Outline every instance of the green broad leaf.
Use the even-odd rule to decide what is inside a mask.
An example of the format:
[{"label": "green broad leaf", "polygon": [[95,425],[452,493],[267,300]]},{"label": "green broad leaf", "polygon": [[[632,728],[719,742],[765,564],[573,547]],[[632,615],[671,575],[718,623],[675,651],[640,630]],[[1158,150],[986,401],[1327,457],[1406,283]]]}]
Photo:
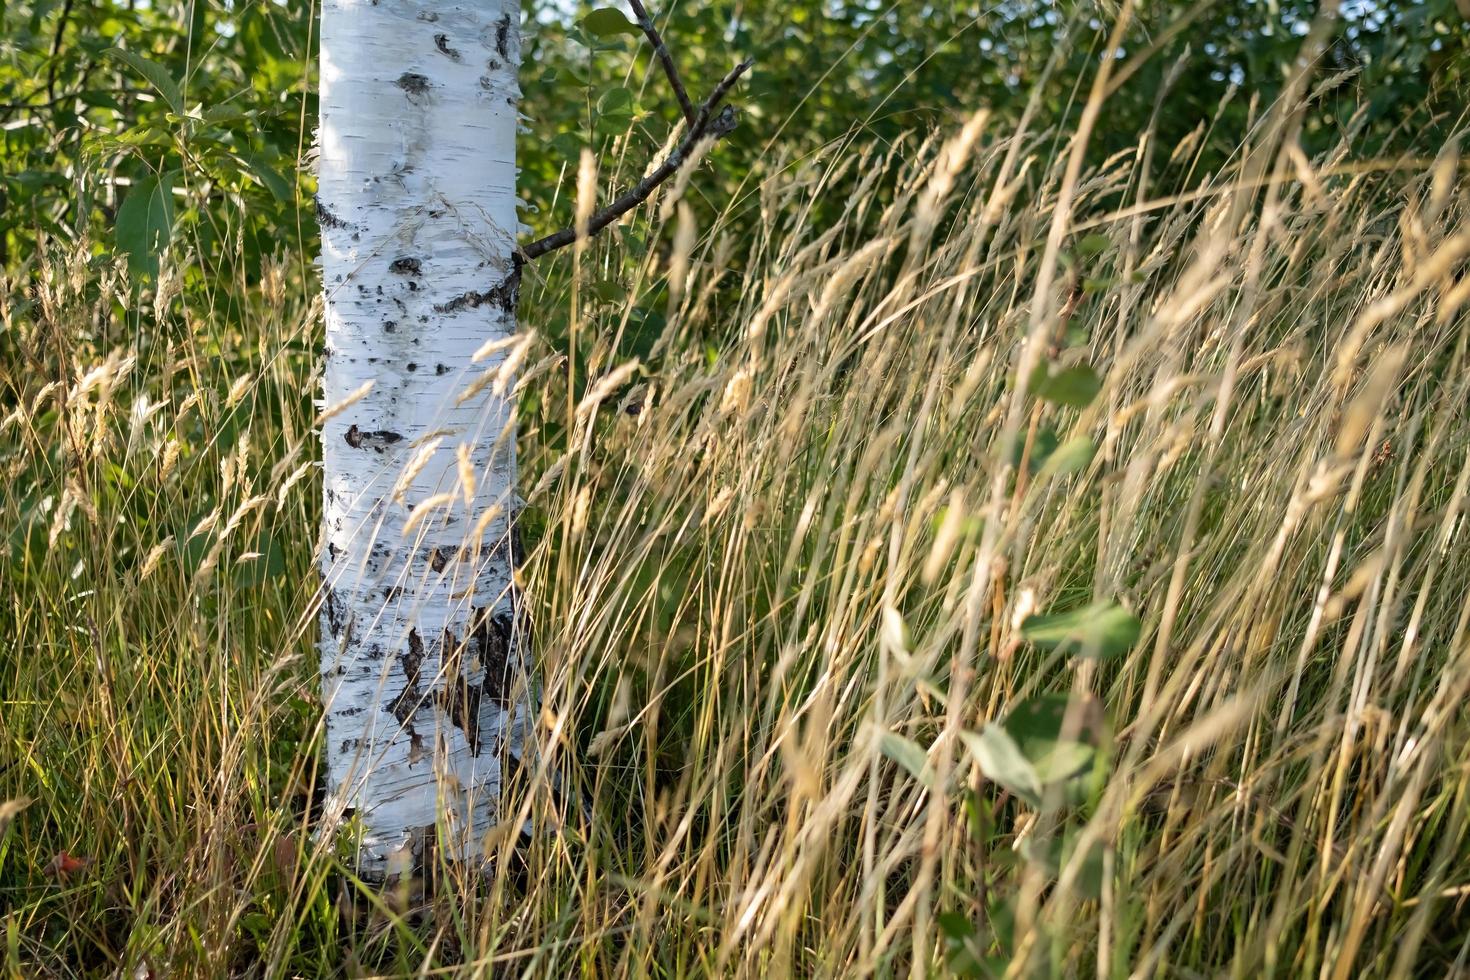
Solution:
[{"label": "green broad leaf", "polygon": [[599,301],[607,303],[613,303],[623,300],[626,296],[627,290],[621,283],[615,280],[599,280],[591,285],[590,290]]},{"label": "green broad leaf", "polygon": [[1092,439],[1086,436],[1074,436],[1053,450],[1046,458],[1039,470],[1039,475],[1045,478],[1078,473],[1085,469],[1090,463],[1096,452],[1096,447]]},{"label": "green broad leaf", "polygon": [[1037,395],[1045,400],[1070,407],[1081,409],[1090,404],[1102,388],[1102,381],[1094,369],[1088,365],[1083,364],[1072,366],[1047,376],[1035,389]]},{"label": "green broad leaf", "polygon": [[590,34],[599,37],[610,37],[622,34],[640,35],[641,29],[616,8],[604,7],[595,9],[578,21],[579,25]]},{"label": "green broad leaf", "polygon": [[589,73],[575,66],[564,66],[558,70],[558,82],[565,80],[583,88],[591,87],[592,79]]},{"label": "green broad leaf", "polygon": [[231,102],[214,105],[202,112],[201,117],[204,122],[211,125],[217,125],[241,121],[252,115],[254,111],[246,109],[235,103]]},{"label": "green broad leaf", "polygon": [[[1030,455],[1026,459],[1026,469],[1038,474],[1057,449],[1057,429],[1046,428],[1036,431],[1036,438],[1030,441]],[[1012,460],[1015,465],[1020,467],[1020,459],[1026,450],[1026,436],[1022,435],[1016,442],[1016,457]]]},{"label": "green broad leaf", "polygon": [[563,133],[553,138],[550,145],[560,157],[575,162],[580,156],[581,151],[585,142],[575,135],[568,133]]},{"label": "green broad leaf", "polygon": [[1016,705],[1003,722],[1003,727],[1029,762],[1043,785],[1067,780],[1086,773],[1092,767],[1103,732],[1102,710],[1094,698],[1082,701],[1055,694],[1028,699]]},{"label": "green broad leaf", "polygon": [[1020,702],[1000,724],[987,724],[979,733],[961,732],[961,738],[987,778],[1035,806],[1042,807],[1049,787],[1063,789],[1062,795],[1051,797],[1049,802],[1067,804],[1077,794],[1065,792],[1095,768],[1105,725],[1102,712],[1096,700],[1074,701],[1063,695],[1047,695]]},{"label": "green broad leaf", "polygon": [[913,741],[894,732],[883,732],[879,742],[879,749],[882,754],[898,764],[912,775],[923,785],[930,786],[933,780],[933,772],[927,764],[927,753],[923,748]]},{"label": "green broad leaf", "polygon": [[944,912],[937,915],[937,922],[942,932],[948,939],[962,941],[975,935],[976,930],[973,923],[968,916],[958,912]]},{"label": "green broad leaf", "polygon": [[1067,612],[1029,616],[1021,625],[1021,633],[1026,640],[1039,647],[1105,659],[1122,656],[1141,638],[1142,622],[1115,601],[1105,601]]},{"label": "green broad leaf", "polygon": [[605,91],[599,98],[597,104],[597,112],[603,116],[630,117],[633,112],[633,93],[625,87],[617,86]]},{"label": "green broad leaf", "polygon": [[1023,432],[1017,434],[1015,439],[1008,443],[1007,457],[1012,466],[1020,466],[1023,456],[1026,456],[1028,470],[1031,474],[1037,474],[1058,445],[1058,436],[1052,428],[1040,428],[1031,439],[1030,454],[1026,455],[1027,433]]},{"label": "green broad leaf", "polygon": [[1079,861],[1077,872],[1073,881],[1079,895],[1087,899],[1096,900],[1101,896],[1104,874],[1104,848],[1099,844],[1094,844],[1078,858],[1078,831],[1072,830],[1062,837],[1051,836],[1043,843],[1029,837],[1021,845],[1022,856],[1042,869],[1053,879],[1060,876],[1062,870],[1075,860]]},{"label": "green broad leaf", "polygon": [[123,108],[111,92],[99,90],[83,91],[78,97],[83,103],[93,108],[107,109],[118,112],[124,112]]},{"label": "green broad leaf", "polygon": [[979,732],[961,731],[960,737],[986,777],[1034,806],[1041,806],[1042,784],[1039,775],[1009,732],[999,725],[988,724]]},{"label": "green broad leaf", "polygon": [[106,53],[131,67],[145,78],[156,89],[170,109],[181,116],[184,112],[183,95],[178,83],[162,65],[122,48],[108,48]]},{"label": "green broad leaf", "polygon": [[291,182],[269,164],[258,154],[248,154],[239,156],[241,162],[261,183],[272,195],[277,200],[283,203],[290,203],[295,197],[294,188]]},{"label": "green broad leaf", "polygon": [[1093,233],[1085,236],[1076,242],[1076,250],[1079,255],[1085,258],[1091,258],[1101,254],[1109,249],[1112,243],[1109,237],[1100,233]]},{"label": "green broad leaf", "polygon": [[[1101,898],[1105,879],[1105,853],[1102,845],[1093,845],[1081,858],[1081,864],[1074,880],[1077,891],[1086,898],[1094,901]],[[1075,843],[1070,840],[1063,865],[1070,864],[1076,851]]]},{"label": "green broad leaf", "polygon": [[127,257],[130,275],[136,279],[144,275],[157,280],[159,253],[168,245],[173,225],[172,187],[169,175],[150,174],[132,184],[117,213],[114,230],[116,245]]},{"label": "green broad leaf", "polygon": [[238,588],[259,588],[284,574],[287,568],[286,553],[280,543],[272,537],[261,535],[257,539],[252,549],[236,557],[234,564],[234,582]]},{"label": "green broad leaf", "polygon": [[946,964],[950,974],[961,977],[983,977],[991,975],[985,968],[984,944],[969,917],[960,912],[945,912],[939,914],[936,920],[945,939],[947,949]]}]

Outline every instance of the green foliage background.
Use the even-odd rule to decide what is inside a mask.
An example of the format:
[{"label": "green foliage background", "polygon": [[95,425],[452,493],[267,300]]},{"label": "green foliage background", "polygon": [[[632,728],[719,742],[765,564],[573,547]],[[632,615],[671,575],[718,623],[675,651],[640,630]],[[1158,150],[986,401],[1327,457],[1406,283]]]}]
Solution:
[{"label": "green foliage background", "polygon": [[[100,262],[114,249],[127,255],[134,281],[157,274],[156,248],[166,239],[189,271],[188,284],[213,291],[217,309],[244,301],[236,287],[254,288],[271,259],[314,254],[309,148],[313,121],[313,5],[252,0],[176,0],[172,2],[36,0],[0,5],[0,267],[23,278],[46,242],[89,241]],[[1028,111],[1060,132],[1079,110],[1078,94],[1113,19],[1110,3],[1009,0],[1001,4],[886,2],[879,0],[680,0],[653,8],[697,98],[739,58],[754,57],[757,67],[736,95],[744,124],[720,149],[696,189],[740,220],[757,221],[751,178],[845,138],[893,140],[989,105],[1005,121]],[[592,37],[577,24],[589,7],[560,0],[525,2],[525,133],[520,150],[526,224],[537,233],[566,224],[579,150],[593,146],[611,175],[635,174],[664,145],[674,120],[671,98],[640,36]],[[1137,74],[1109,103],[1094,154],[1126,146],[1154,112],[1163,145],[1171,146],[1212,118],[1202,168],[1223,164],[1261,108],[1238,89],[1270,98],[1318,5],[1297,0],[1223,0],[1200,4],[1148,4],[1125,40]],[[1329,144],[1353,111],[1371,115],[1369,153],[1390,153],[1450,125],[1462,109],[1470,44],[1456,0],[1347,4],[1330,50],[1327,88],[1304,132],[1308,151]]]}]

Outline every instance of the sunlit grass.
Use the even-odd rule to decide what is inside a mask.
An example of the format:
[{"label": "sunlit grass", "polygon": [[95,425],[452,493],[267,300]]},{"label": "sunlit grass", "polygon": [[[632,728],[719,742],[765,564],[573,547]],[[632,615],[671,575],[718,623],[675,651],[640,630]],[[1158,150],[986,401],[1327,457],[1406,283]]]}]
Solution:
[{"label": "sunlit grass", "polygon": [[[1446,976],[1470,958],[1469,550],[1463,536],[1470,463],[1465,191],[1451,150],[1436,161],[1357,161],[1347,149],[1307,162],[1266,125],[1243,144],[1236,170],[1164,193],[1150,180],[1193,148],[1139,146],[1069,180],[1051,137],[976,122],[898,149],[851,144],[786,167],[732,207],[763,216],[751,237],[662,201],[675,250],[636,259],[615,233],[528,282],[522,321],[543,334],[523,375],[522,470],[545,745],[588,807],[518,851],[513,834],[494,841],[495,875],[442,866],[379,893],[355,881],[334,842],[316,837],[315,406],[319,308],[294,256],[233,320],[212,309],[209,293],[166,280],[138,312],[116,266],[79,248],[38,255],[7,306],[0,369],[5,650],[0,657],[0,799],[15,799],[0,848],[0,939],[12,975],[390,975],[475,968],[532,976],[957,972],[1019,976]],[[1087,773],[1031,801],[985,778],[969,738],[1042,693],[1066,694],[1097,745]],[[1046,648],[1028,616],[1098,604],[1142,626],[1111,659]],[[545,826],[559,804],[539,781],[515,797]],[[1016,380],[1036,362],[1052,366],[1044,399]],[[835,196],[851,203],[841,220],[819,223]]]}]

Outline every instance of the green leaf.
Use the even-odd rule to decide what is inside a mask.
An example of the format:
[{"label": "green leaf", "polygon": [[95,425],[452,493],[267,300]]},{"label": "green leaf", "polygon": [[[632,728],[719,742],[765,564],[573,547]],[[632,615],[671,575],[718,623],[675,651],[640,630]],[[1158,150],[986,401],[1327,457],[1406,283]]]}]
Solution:
[{"label": "green leaf", "polygon": [[609,37],[621,34],[639,35],[641,31],[639,27],[628,19],[620,10],[610,7],[596,8],[577,22],[589,33],[599,37]]},{"label": "green leaf", "polygon": [[979,733],[962,731],[960,737],[979,765],[982,772],[987,778],[1035,806],[1041,804],[1042,786],[1038,774],[1012,736],[1003,727],[988,723]]},{"label": "green leaf", "polygon": [[275,538],[261,535],[251,550],[235,559],[233,579],[238,588],[259,588],[285,573],[287,567],[286,552]]},{"label": "green leaf", "polygon": [[271,166],[258,154],[246,154],[240,156],[240,160],[277,200],[283,203],[290,203],[295,197],[293,185],[281,174]]},{"label": "green leaf", "polygon": [[1085,258],[1094,257],[1104,252],[1111,247],[1111,241],[1107,236],[1100,233],[1094,233],[1085,236],[1076,243],[1076,250],[1079,255]]},{"label": "green leaf", "polygon": [[106,53],[130,66],[152,84],[172,111],[181,116],[184,112],[183,96],[178,83],[163,66],[124,49],[114,47],[107,49]]},{"label": "green leaf", "polygon": [[1083,774],[1091,767],[1096,755],[1096,746],[1101,739],[1103,719],[1101,709],[1095,700],[1076,701],[1064,695],[1045,695],[1017,703],[1002,725],[1031,766],[1043,785],[1069,779]]},{"label": "green leaf", "polygon": [[570,133],[563,133],[551,139],[551,147],[556,151],[558,156],[566,160],[574,162],[580,157],[581,151],[585,144],[579,137]]},{"label": "green leaf", "polygon": [[1141,620],[1114,601],[1105,601],[1062,613],[1029,616],[1021,625],[1021,633],[1029,642],[1044,649],[1052,649],[1105,659],[1123,655],[1138,641],[1142,631]]},{"label": "green leaf", "polygon": [[172,188],[169,176],[151,174],[133,183],[117,213],[114,231],[117,248],[127,256],[130,275],[136,279],[145,274],[156,281],[158,273],[158,254],[168,244],[173,224]]},{"label": "green leaf", "polygon": [[607,118],[617,118],[626,119],[631,117],[633,113],[633,93],[626,88],[620,86],[616,86],[605,91],[599,98],[597,104],[597,110],[600,116]]},{"label": "green leaf", "polygon": [[252,110],[246,109],[235,103],[223,103],[210,107],[202,112],[201,117],[205,123],[215,125],[236,122],[247,118],[253,114]]},{"label": "green leaf", "polygon": [[[1063,869],[1076,858],[1080,833],[1074,830],[1067,833],[1064,837],[1052,836],[1041,842],[1030,836],[1020,845],[1023,856],[1044,870],[1049,877],[1057,878]],[[1095,843],[1081,856],[1074,886],[1082,897],[1096,901],[1101,895],[1104,875],[1104,850],[1101,844]]]},{"label": "green leaf", "polygon": [[[1001,724],[988,724],[979,733],[961,732],[961,738],[987,778],[1037,807],[1042,806],[1047,787],[1071,784],[1094,769],[1104,724],[1101,709],[1095,700],[1074,702],[1064,695],[1044,695],[1017,704]],[[1072,796],[1064,793],[1050,802],[1068,803]]]},{"label": "green leaf", "polygon": [[1087,364],[1072,366],[1050,375],[1036,387],[1036,392],[1038,396],[1048,401],[1079,409],[1089,405],[1102,388],[1102,382],[1095,370]]},{"label": "green leaf", "polygon": [[963,941],[975,935],[975,928],[969,917],[960,912],[944,912],[937,915],[937,922],[942,932],[948,939],[956,941]]},{"label": "green leaf", "polygon": [[942,912],[937,917],[937,923],[945,939],[947,950],[947,965],[951,974],[963,977],[979,977],[987,975],[983,963],[983,944],[980,940],[975,927],[967,915],[957,912]]},{"label": "green leaf", "polygon": [[881,753],[900,765],[924,785],[929,787],[933,780],[933,773],[927,763],[927,752],[914,741],[889,730],[880,737],[879,748]]},{"label": "green leaf", "polygon": [[1096,447],[1092,439],[1086,436],[1076,436],[1069,439],[1048,455],[1040,469],[1040,476],[1046,478],[1077,473],[1085,469],[1090,463],[1096,451]]},{"label": "green leaf", "polygon": [[1008,443],[1008,459],[1012,465],[1019,466],[1024,455],[1027,460],[1027,468],[1030,473],[1037,474],[1058,444],[1058,436],[1052,428],[1046,427],[1038,430],[1031,440],[1029,456],[1026,452],[1028,434],[1024,432],[1017,433],[1015,438]]},{"label": "green leaf", "polygon": [[601,280],[591,284],[590,291],[600,302],[611,303],[618,302],[626,298],[627,289],[619,282],[615,280]]}]

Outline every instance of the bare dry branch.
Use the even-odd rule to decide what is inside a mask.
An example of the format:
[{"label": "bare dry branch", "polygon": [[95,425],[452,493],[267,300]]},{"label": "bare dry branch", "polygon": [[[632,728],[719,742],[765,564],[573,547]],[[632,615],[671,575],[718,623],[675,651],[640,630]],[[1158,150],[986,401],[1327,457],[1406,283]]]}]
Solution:
[{"label": "bare dry branch", "polygon": [[667,47],[654,22],[641,0],[629,0],[638,24],[648,39],[675,93],[686,125],[692,126],[695,118],[695,109]]},{"label": "bare dry branch", "polygon": [[[739,79],[754,63],[748,58],[736,66],[721,80],[695,114],[683,139],[662,163],[631,188],[591,216],[587,225],[587,237],[593,237],[623,215],[648,199],[657,187],[674,175],[700,140],[707,136],[720,139],[732,132],[737,124],[737,113],[733,106],[726,106],[716,114],[716,109]],[[567,227],[520,248],[521,261],[533,260],[547,253],[574,243],[578,239],[575,227]]]}]

